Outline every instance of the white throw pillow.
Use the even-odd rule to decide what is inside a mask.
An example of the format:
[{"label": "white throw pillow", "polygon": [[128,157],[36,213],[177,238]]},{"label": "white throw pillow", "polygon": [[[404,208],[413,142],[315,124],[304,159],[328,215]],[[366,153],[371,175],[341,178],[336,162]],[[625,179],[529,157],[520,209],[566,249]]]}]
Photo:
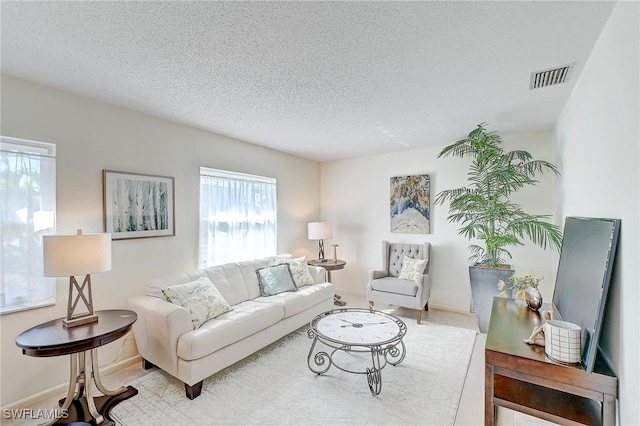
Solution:
[{"label": "white throw pillow", "polygon": [[202,277],[194,281],[161,289],[167,301],[185,308],[189,315],[195,329],[199,328],[207,321],[231,310],[229,303],[223,297],[218,290],[207,277]]},{"label": "white throw pillow", "polygon": [[424,274],[424,271],[427,264],[428,260],[424,260],[412,258],[405,255],[403,259],[403,264],[400,272],[398,278],[414,281],[419,277]]},{"label": "white throw pillow", "polygon": [[275,264],[282,264],[287,263],[290,267],[291,274],[297,287],[301,287],[314,284],[314,280],[310,273],[306,258],[307,257],[303,256],[298,258],[275,258]]}]

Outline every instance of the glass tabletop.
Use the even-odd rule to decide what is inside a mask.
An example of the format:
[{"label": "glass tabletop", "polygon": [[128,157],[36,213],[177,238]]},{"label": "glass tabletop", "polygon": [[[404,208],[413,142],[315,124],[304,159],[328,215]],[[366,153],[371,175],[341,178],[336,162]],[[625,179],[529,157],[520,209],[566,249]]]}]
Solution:
[{"label": "glass tabletop", "polygon": [[401,340],[406,333],[407,328],[403,321],[392,315],[379,311],[355,308],[347,308],[330,311],[315,317],[310,326],[321,338],[341,344],[359,346],[370,346],[381,345]]}]

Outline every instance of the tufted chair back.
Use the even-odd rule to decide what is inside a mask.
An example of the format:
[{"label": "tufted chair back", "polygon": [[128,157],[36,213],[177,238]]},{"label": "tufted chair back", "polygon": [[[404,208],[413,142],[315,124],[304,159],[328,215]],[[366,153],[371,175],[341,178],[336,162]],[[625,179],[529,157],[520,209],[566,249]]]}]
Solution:
[{"label": "tufted chair back", "polygon": [[[428,259],[429,255],[430,243],[416,244],[390,243],[387,241],[383,241],[382,248],[383,265],[388,272],[390,276],[397,277],[401,270],[403,264],[404,256],[419,259]],[[427,262],[427,275],[430,270],[430,266],[431,262]]]}]

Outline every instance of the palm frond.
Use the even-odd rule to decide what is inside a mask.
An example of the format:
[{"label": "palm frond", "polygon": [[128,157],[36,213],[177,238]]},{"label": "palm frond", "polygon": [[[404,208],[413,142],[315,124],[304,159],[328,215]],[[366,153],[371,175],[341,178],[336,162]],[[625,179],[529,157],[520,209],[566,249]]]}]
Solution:
[{"label": "palm frond", "polygon": [[562,234],[560,229],[557,225],[547,222],[550,217],[546,215],[525,215],[514,220],[508,225],[507,230],[512,232],[520,236],[526,236],[535,244],[544,249],[548,247],[560,251],[562,240]]},{"label": "palm frond", "polygon": [[533,160],[524,163],[520,166],[529,176],[533,176],[538,173],[542,174],[546,171],[552,171],[556,176],[560,175],[559,171],[556,166],[549,162],[542,160]]},{"label": "palm frond", "polygon": [[466,156],[474,153],[473,147],[468,144],[468,140],[460,140],[455,143],[450,145],[445,148],[438,154],[437,158],[445,157],[449,156],[458,157],[462,158]]},{"label": "palm frond", "polygon": [[523,150],[505,151],[501,145],[502,140],[496,132],[487,132],[486,123],[482,123],[470,132],[467,137],[446,147],[439,153],[438,158],[448,156],[472,158],[467,174],[469,186],[441,191],[435,198],[437,204],[449,203],[448,221],[463,225],[456,231],[467,239],[480,241],[484,246],[469,244],[470,258],[482,264],[494,266],[511,259],[511,254],[506,248],[523,244],[522,240],[526,238],[544,249],[550,247],[560,250],[562,235],[559,227],[549,222],[550,217],[543,215],[531,215],[523,211],[522,207],[511,202],[509,198],[512,194],[525,187],[539,184],[535,175],[550,172],[559,175],[558,168],[548,161],[534,159],[530,153]]}]

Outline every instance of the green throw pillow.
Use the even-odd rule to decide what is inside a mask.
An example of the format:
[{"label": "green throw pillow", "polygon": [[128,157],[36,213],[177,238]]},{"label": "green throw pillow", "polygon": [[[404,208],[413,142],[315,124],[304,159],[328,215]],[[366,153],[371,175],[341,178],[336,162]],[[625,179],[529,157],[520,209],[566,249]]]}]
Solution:
[{"label": "green throw pillow", "polygon": [[162,289],[162,292],[168,302],[181,306],[186,309],[189,315],[195,329],[201,327],[205,322],[231,310],[229,303],[223,297],[218,290],[207,277],[201,277],[195,281]]},{"label": "green throw pillow", "polygon": [[405,255],[403,259],[403,264],[398,278],[414,281],[419,277],[424,274],[424,271],[427,264],[428,260],[424,260],[412,258]]},{"label": "green throw pillow", "polygon": [[270,296],[285,292],[294,292],[298,290],[291,274],[289,264],[285,263],[285,264],[276,265],[257,269],[256,272],[262,296]]},{"label": "green throw pillow", "polygon": [[297,287],[301,287],[314,284],[314,281],[309,269],[305,256],[297,258],[276,258],[275,262],[278,266],[278,264],[289,264],[292,277]]}]

